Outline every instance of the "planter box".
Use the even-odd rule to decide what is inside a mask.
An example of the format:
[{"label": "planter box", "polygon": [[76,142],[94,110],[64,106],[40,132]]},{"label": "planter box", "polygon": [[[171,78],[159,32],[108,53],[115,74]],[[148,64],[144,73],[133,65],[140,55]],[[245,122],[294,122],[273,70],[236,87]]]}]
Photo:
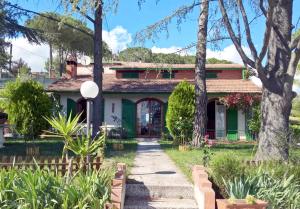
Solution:
[{"label": "planter box", "polygon": [[122,143],[114,143],[113,146],[113,150],[115,150],[119,151],[124,150],[124,144]]},{"label": "planter box", "polygon": [[227,199],[216,199],[217,203],[218,209],[266,209],[268,204],[267,203],[267,202],[260,200],[256,200],[254,204],[249,204],[243,199],[235,199],[233,203]]},{"label": "planter box", "polygon": [[179,151],[189,151],[190,149],[191,148],[187,145],[179,145]]}]

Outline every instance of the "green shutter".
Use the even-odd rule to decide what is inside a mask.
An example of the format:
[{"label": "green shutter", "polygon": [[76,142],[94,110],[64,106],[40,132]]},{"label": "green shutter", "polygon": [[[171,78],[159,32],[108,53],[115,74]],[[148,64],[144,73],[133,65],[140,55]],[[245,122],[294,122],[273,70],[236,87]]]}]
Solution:
[{"label": "green shutter", "polygon": [[105,122],[105,100],[103,97],[101,110],[102,118],[102,122],[101,120],[102,123]]},{"label": "green shutter", "polygon": [[168,101],[167,103],[163,103],[163,117],[164,121],[163,122],[164,126],[164,130],[163,130],[165,134],[169,134],[169,133],[166,122],[166,118],[168,107]]},{"label": "green shutter", "polygon": [[136,107],[135,103],[129,100],[125,99],[123,99],[122,102],[122,127],[126,130],[128,138],[134,138],[136,135]]},{"label": "green shutter", "polygon": [[137,72],[122,72],[122,78],[131,79],[139,78],[139,73]]},{"label": "green shutter", "polygon": [[227,139],[230,140],[237,140],[238,138],[238,113],[237,109],[231,108],[230,107],[227,111]]},{"label": "green shutter", "polygon": [[68,98],[67,101],[67,116],[69,117],[71,113],[72,120],[76,115],[77,113],[76,107],[77,105],[75,101],[71,99]]},{"label": "green shutter", "polygon": [[206,78],[208,79],[212,79],[217,78],[217,73],[215,72],[206,72]]}]

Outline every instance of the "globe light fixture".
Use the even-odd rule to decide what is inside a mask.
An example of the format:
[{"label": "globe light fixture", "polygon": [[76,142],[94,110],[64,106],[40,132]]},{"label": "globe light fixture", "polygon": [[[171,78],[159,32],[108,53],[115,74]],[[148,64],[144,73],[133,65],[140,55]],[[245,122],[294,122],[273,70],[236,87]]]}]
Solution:
[{"label": "globe light fixture", "polygon": [[88,100],[89,99],[93,99],[98,95],[99,91],[98,85],[95,82],[91,81],[85,81],[81,86],[80,90],[81,94],[84,98]]}]

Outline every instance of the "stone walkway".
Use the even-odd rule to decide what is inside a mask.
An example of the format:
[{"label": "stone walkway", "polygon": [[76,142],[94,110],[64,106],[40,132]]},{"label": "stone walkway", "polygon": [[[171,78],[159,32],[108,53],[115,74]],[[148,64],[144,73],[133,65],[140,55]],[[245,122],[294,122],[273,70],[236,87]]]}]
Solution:
[{"label": "stone walkway", "polygon": [[193,197],[193,188],[187,179],[175,165],[173,161],[164,153],[157,141],[149,139],[139,139],[137,154],[134,162],[134,166],[131,171],[131,175],[128,176],[126,195],[125,208],[130,209],[152,209],[156,208],[163,209],[197,209],[196,203]]}]

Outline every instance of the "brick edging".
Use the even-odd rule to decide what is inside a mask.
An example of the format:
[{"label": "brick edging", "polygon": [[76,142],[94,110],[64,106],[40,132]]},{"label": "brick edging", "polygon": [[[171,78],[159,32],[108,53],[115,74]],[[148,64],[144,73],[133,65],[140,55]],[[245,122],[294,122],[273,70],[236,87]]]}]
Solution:
[{"label": "brick edging", "polygon": [[124,207],[125,196],[126,188],[126,164],[122,163],[118,163],[117,166],[117,170],[115,174],[114,179],[112,179],[111,190],[111,196],[110,203],[106,203],[105,208],[106,209],[123,209]]},{"label": "brick edging", "polygon": [[208,175],[203,166],[199,165],[195,165],[192,170],[192,177],[194,184],[194,191],[195,199],[197,203],[199,209],[215,209],[215,204],[216,200],[215,197],[215,192],[212,188],[212,184],[208,179]]}]

